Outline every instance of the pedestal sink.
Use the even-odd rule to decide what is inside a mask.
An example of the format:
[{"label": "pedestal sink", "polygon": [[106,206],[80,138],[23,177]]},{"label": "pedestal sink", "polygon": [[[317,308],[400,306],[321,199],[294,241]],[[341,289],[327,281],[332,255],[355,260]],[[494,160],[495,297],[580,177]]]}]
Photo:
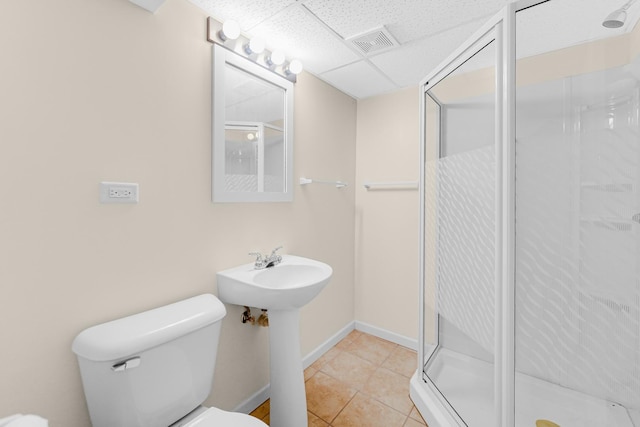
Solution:
[{"label": "pedestal sink", "polygon": [[256,270],[253,264],[246,264],[216,273],[219,299],[227,303],[267,309],[269,314],[270,346],[270,425],[274,427],[307,427],[306,395],[299,337],[299,309],[313,299],[328,283],[332,274],[332,269],[329,265],[311,259],[290,255],[284,255],[280,264],[266,269]]}]

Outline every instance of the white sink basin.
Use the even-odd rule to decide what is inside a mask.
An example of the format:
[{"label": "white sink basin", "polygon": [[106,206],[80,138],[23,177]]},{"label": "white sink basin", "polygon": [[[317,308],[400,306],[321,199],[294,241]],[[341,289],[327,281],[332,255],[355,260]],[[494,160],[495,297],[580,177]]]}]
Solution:
[{"label": "white sink basin", "polygon": [[330,266],[321,262],[297,256],[284,255],[280,264],[266,269],[254,270],[254,264],[246,264],[217,273],[218,297],[225,303],[268,309],[269,318],[270,360],[270,425],[277,427],[308,427],[306,400],[302,359],[300,352],[299,309],[313,299],[328,284],[333,272]]},{"label": "white sink basin", "polygon": [[255,271],[253,263],[248,264],[222,271],[217,273],[218,296],[224,302],[232,304],[275,310],[298,309],[309,302],[326,286],[332,275],[332,268],[327,264],[307,258],[290,255],[283,255],[281,263],[273,267]]}]

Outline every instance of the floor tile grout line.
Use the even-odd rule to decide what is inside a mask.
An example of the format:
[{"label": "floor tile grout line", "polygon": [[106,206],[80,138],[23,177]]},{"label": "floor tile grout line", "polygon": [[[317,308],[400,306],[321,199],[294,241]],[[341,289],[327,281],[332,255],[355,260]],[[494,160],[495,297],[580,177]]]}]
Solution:
[{"label": "floor tile grout line", "polygon": [[[318,371],[334,379],[343,383],[350,388],[353,388],[360,392],[363,389],[359,386],[356,386],[352,384],[345,382],[342,378],[338,378],[330,373],[322,369],[328,364],[328,363],[318,370]],[[367,385],[366,384],[375,373],[381,366],[378,366],[369,361],[351,353],[348,353],[362,361],[363,361],[372,365],[374,369],[372,373],[368,375],[364,382],[363,387]]]},{"label": "floor tile grout line", "polygon": [[375,401],[380,404],[404,416],[404,415],[409,416],[411,409],[410,409],[408,414],[405,414],[401,411],[393,407],[382,401],[375,396],[362,392],[363,395],[368,398]]},{"label": "floor tile grout line", "polygon": [[390,358],[393,353],[397,348],[399,346],[398,344],[394,344],[396,346],[393,349],[382,362],[380,365],[382,367],[386,361]]},{"label": "floor tile grout line", "polygon": [[[349,350],[344,350],[342,351],[347,352],[352,355],[358,358],[374,365],[378,368],[383,366],[384,363],[388,360],[391,355],[395,350],[395,347],[394,350],[390,351],[388,355],[379,363],[376,363],[368,359],[364,358],[353,352]],[[395,344],[393,344],[397,347],[399,345]],[[331,360],[335,359],[335,357],[331,359]]]},{"label": "floor tile grout line", "polygon": [[[312,414],[316,417],[324,422],[326,422],[322,417],[312,411],[307,408],[307,412]],[[326,423],[330,425],[332,423]]]},{"label": "floor tile grout line", "polygon": [[349,400],[340,410],[332,420],[329,424],[330,426],[330,427],[334,424],[333,423],[339,416],[349,404],[355,397],[359,392],[360,391],[356,391],[352,397]]}]

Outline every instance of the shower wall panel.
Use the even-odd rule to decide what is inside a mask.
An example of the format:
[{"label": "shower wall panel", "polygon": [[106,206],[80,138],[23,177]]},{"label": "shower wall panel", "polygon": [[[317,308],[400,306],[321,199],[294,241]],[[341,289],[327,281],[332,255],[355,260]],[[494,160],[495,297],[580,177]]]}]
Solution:
[{"label": "shower wall panel", "polygon": [[516,371],[633,409],[640,409],[640,226],[638,222],[640,173],[639,86],[640,67],[637,61],[628,65],[519,88],[518,95],[518,127],[516,151]]}]

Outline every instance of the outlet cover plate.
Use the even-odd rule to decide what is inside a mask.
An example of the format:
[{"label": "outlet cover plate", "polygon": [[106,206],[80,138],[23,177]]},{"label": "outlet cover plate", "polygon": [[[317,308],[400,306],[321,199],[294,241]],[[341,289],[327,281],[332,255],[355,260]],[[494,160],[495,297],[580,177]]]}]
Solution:
[{"label": "outlet cover plate", "polygon": [[103,203],[130,204],[138,203],[139,199],[139,185],[136,183],[110,182],[100,182],[100,202]]}]

